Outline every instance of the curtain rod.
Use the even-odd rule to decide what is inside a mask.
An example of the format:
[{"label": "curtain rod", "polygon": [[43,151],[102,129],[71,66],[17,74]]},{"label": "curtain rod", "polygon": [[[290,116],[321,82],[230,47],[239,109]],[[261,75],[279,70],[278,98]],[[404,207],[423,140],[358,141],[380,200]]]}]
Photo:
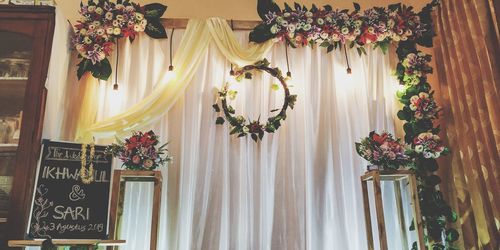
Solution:
[{"label": "curtain rod", "polygon": [[[179,18],[162,18],[161,21],[165,28],[185,29],[187,25],[189,19]],[[259,24],[262,22],[260,21],[254,21],[236,20],[232,20],[233,24],[234,30],[251,30]],[[231,25],[231,20],[227,20],[228,24]]]}]

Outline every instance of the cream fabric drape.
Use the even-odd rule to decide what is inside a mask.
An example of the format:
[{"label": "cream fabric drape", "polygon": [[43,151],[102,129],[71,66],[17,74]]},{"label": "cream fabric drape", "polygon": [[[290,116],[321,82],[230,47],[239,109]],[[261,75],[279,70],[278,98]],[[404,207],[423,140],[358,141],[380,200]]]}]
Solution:
[{"label": "cream fabric drape", "polygon": [[[108,138],[118,135],[123,135],[139,129],[152,123],[160,118],[170,108],[187,86],[199,65],[201,56],[205,54],[207,47],[213,39],[223,54],[232,62],[240,65],[249,64],[261,59],[273,44],[269,42],[262,44],[253,44],[247,49],[242,48],[235,38],[226,21],[218,18],[213,18],[206,20],[189,20],[187,30],[173,59],[173,65],[175,65],[175,76],[165,71],[154,91],[149,95],[123,113],[116,115],[89,127],[85,125],[94,120],[95,108],[94,100],[95,92],[89,91],[83,100],[81,115],[78,121],[76,139],[83,141],[89,141],[92,137],[103,138]],[[86,81],[85,84],[95,84]]]}]

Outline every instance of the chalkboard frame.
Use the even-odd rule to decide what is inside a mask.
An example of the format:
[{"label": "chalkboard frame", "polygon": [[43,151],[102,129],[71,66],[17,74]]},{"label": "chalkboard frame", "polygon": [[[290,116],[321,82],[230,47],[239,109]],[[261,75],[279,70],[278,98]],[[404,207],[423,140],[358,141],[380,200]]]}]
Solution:
[{"label": "chalkboard frame", "polygon": [[[88,240],[107,240],[109,237],[109,227],[110,221],[109,214],[111,202],[111,197],[112,189],[111,184],[113,180],[114,161],[114,157],[109,156],[109,169],[105,170],[109,172],[107,188],[108,192],[107,197],[107,208],[105,213],[106,219],[102,233],[100,233],[100,237],[55,237],[50,235],[43,237],[38,237],[34,236],[31,230],[33,212],[37,190],[39,186],[40,175],[40,171],[42,167],[43,158],[45,153],[46,153],[45,149],[49,143],[76,144],[77,144],[79,149],[81,149],[81,143],[76,142],[55,140],[43,139],[39,158],[37,164],[36,172],[35,176],[34,189],[32,194],[32,198],[30,206],[28,223],[27,226],[25,239],[44,239],[48,238],[59,239],[65,239]],[[95,145],[96,149],[96,155],[100,153],[103,155],[103,150],[107,145]],[[80,185],[86,185],[80,182],[82,181],[79,179]],[[95,168],[98,169],[97,165]]]}]

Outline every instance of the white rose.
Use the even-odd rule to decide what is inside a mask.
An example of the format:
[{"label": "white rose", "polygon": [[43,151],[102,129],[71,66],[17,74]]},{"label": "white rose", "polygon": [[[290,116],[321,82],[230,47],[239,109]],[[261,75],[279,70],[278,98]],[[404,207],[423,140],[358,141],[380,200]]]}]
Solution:
[{"label": "white rose", "polygon": [[341,30],[341,33],[344,34],[344,35],[349,33],[349,29],[347,27],[343,27]]},{"label": "white rose", "polygon": [[415,150],[417,153],[421,153],[423,150],[423,145],[416,145],[415,148]]},{"label": "white rose", "polygon": [[279,30],[278,29],[278,25],[277,24],[273,25],[270,29],[270,31],[272,34],[276,34]]},{"label": "white rose", "polygon": [[124,19],[123,15],[117,15],[116,18],[118,21],[122,21]]},{"label": "white rose", "polygon": [[310,24],[313,23],[314,20],[311,18],[307,18],[306,22]]},{"label": "white rose", "polygon": [[87,10],[89,11],[87,12],[93,13],[96,9],[96,7],[94,6],[88,6]]},{"label": "white rose", "polygon": [[319,25],[323,25],[324,24],[324,20],[322,18],[318,18],[317,21],[317,22]]},{"label": "white rose", "polygon": [[115,35],[120,35],[121,31],[121,29],[117,27],[118,28],[114,28],[113,33]]},{"label": "white rose", "polygon": [[99,21],[95,21],[91,23],[95,26],[100,26],[101,23]]},{"label": "white rose", "polygon": [[412,34],[412,30],[408,29],[407,31],[406,29],[405,35],[407,36],[411,36]]},{"label": "white rose", "polygon": [[246,126],[244,126],[242,130],[244,131],[242,132],[248,133],[249,132],[249,128]]},{"label": "white rose", "polygon": [[307,25],[304,25],[303,29],[306,31],[309,31],[311,29],[311,25],[309,24],[305,24]]},{"label": "white rose", "polygon": [[103,13],[103,9],[101,7],[97,7],[99,8],[96,8],[95,12],[100,15]]},{"label": "white rose", "polygon": [[335,41],[339,41],[340,40],[340,36],[338,34],[334,33],[332,36],[332,40]]},{"label": "white rose", "polygon": [[426,159],[432,158],[433,154],[429,152],[424,152],[424,158],[428,158]]},{"label": "white rose", "polygon": [[116,4],[115,8],[120,10],[121,9],[125,8],[124,7],[124,5],[122,4]]},{"label": "white rose", "polygon": [[138,24],[135,24],[134,27],[134,31],[139,32],[143,31],[142,26]]},{"label": "white rose", "polygon": [[147,21],[148,20],[144,19],[140,21],[142,22],[140,23],[144,28],[147,24]]},{"label": "white rose", "polygon": [[88,44],[92,43],[92,41],[87,35],[84,39],[84,43]]},{"label": "white rose", "polygon": [[286,12],[282,15],[285,17],[290,17],[291,14],[288,12]]},{"label": "white rose", "polygon": [[401,36],[401,41],[405,41],[409,39],[405,36]]},{"label": "white rose", "polygon": [[106,33],[110,35],[113,34],[114,30],[112,27],[108,27],[106,30]]},{"label": "white rose", "polygon": [[436,152],[433,154],[433,158],[437,159],[438,158],[440,157],[440,152]]},{"label": "white rose", "polygon": [[311,18],[313,15],[313,13],[309,11],[305,13],[305,16],[309,18]]},{"label": "white rose", "polygon": [[87,32],[88,31],[84,28],[80,30],[80,34],[85,35]]},{"label": "white rose", "polygon": [[414,104],[410,104],[409,106],[412,111],[418,110],[417,109],[417,108]]},{"label": "white rose", "polygon": [[135,13],[135,18],[138,20],[143,20],[144,19],[144,15],[140,13]]},{"label": "white rose", "polygon": [[126,7],[125,10],[130,12],[135,10],[133,6],[130,5]]},{"label": "white rose", "polygon": [[113,18],[113,13],[112,12],[108,12],[105,14],[105,18],[108,20],[112,20]]},{"label": "white rose", "polygon": [[296,30],[296,26],[293,24],[289,24],[287,27],[288,31],[290,32],[294,32]]},{"label": "white rose", "polygon": [[282,21],[281,24],[282,26],[287,27],[288,26],[288,22],[286,21]]},{"label": "white rose", "polygon": [[354,32],[355,35],[360,35],[361,33],[360,29],[355,29]]},{"label": "white rose", "polygon": [[372,26],[368,27],[368,32],[369,32],[373,34],[375,30],[374,27],[370,27]]},{"label": "white rose", "polygon": [[119,22],[117,20],[113,20],[113,24],[112,22],[113,26],[119,26]]},{"label": "white rose", "polygon": [[105,34],[105,30],[101,28],[99,29],[98,29],[96,33],[97,33],[97,35],[101,36]]},{"label": "white rose", "polygon": [[329,35],[327,34],[329,33],[323,32],[320,34],[320,37],[323,39],[327,39]]}]

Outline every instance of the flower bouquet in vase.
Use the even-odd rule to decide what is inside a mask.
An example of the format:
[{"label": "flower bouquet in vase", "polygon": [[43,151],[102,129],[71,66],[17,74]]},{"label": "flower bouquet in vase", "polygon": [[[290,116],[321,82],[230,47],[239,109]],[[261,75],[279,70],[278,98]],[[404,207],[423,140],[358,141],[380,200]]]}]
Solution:
[{"label": "flower bouquet in vase", "polygon": [[359,142],[355,143],[357,153],[371,164],[368,167],[368,171],[388,169],[396,170],[406,166],[411,162],[409,157],[406,152],[408,147],[399,139],[395,139],[394,136],[386,132],[379,135],[373,131],[371,131],[368,137],[364,138]]},{"label": "flower bouquet in vase", "polygon": [[168,151],[166,147],[168,143],[158,146],[159,142],[158,137],[153,131],[150,131],[145,133],[141,132],[133,132],[131,137],[122,141],[117,138],[117,142],[110,145],[106,148],[106,153],[118,158],[123,162],[122,167],[128,170],[153,170],[172,160],[172,157],[168,155]]}]

